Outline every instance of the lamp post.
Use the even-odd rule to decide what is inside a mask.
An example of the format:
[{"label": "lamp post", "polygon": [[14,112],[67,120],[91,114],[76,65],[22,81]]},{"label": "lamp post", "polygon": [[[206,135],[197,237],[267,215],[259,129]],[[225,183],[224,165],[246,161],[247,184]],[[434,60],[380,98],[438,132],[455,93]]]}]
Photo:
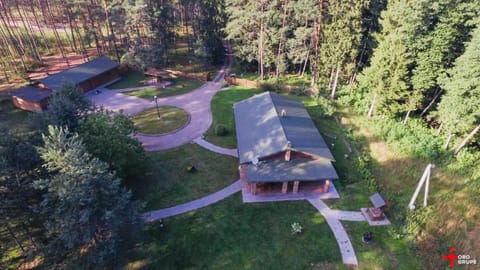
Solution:
[{"label": "lamp post", "polygon": [[158,98],[155,94],[154,99],[156,104],[156,108],[158,117],[159,120],[161,118],[158,106]]}]

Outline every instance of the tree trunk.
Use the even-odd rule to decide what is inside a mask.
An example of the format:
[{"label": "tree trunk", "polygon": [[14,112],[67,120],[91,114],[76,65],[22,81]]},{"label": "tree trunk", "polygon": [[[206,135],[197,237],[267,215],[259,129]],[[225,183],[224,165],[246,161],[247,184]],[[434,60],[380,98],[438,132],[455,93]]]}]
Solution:
[{"label": "tree trunk", "polygon": [[17,1],[15,1],[18,13],[22,22],[24,26],[27,30],[27,35],[32,51],[32,56],[36,61],[40,62],[42,61],[40,53],[39,53],[37,41],[35,37],[33,35],[35,32],[32,27],[29,19],[28,19],[22,4],[22,8],[20,8],[20,6]]},{"label": "tree trunk", "polygon": [[[70,63],[69,63],[68,59],[65,54],[63,44],[61,40],[55,25],[53,17],[48,1],[45,1],[47,13],[46,13],[48,17],[48,21],[50,22],[50,26],[53,30],[57,45],[59,50],[60,50],[62,57],[67,64],[68,67],[70,67]],[[43,7],[40,1],[40,0],[39,1],[39,3],[43,11]]]},{"label": "tree trunk", "polygon": [[449,134],[446,141],[444,145],[444,149],[447,150],[450,142],[453,136],[452,134]]},{"label": "tree trunk", "polygon": [[26,250],[25,249],[21,243],[15,235],[14,233],[8,224],[5,224],[6,227],[9,233],[14,240],[15,242],[19,247],[21,249],[24,254]]},{"label": "tree trunk", "polygon": [[406,124],[409,118],[411,111],[412,110],[408,110],[403,122],[403,125],[407,125]]},{"label": "tree trunk", "polygon": [[349,90],[351,90],[356,80],[357,74],[356,70],[351,77],[349,83]]},{"label": "tree trunk", "polygon": [[475,127],[461,143],[456,147],[454,151],[454,155],[457,155],[461,150],[475,135],[480,129],[480,125],[479,125]]},{"label": "tree trunk", "polygon": [[106,0],[103,0],[105,16],[106,16],[106,25],[108,29],[108,31],[107,32],[112,36],[108,38],[109,41],[109,43],[112,38],[115,51],[116,57],[117,57],[117,61],[120,62],[120,55],[118,47],[116,41],[115,33],[114,33],[112,24],[110,18],[107,6]]},{"label": "tree trunk", "polygon": [[331,99],[334,99],[336,94],[337,84],[338,86],[338,80],[340,68],[338,66],[336,69],[336,72],[332,88],[331,97]]},{"label": "tree trunk", "polygon": [[437,89],[436,93],[434,97],[428,105],[422,112],[420,115],[420,117],[423,117],[426,112],[432,107],[438,97],[441,95],[442,91],[442,90],[437,88]]},{"label": "tree trunk", "polygon": [[260,80],[263,81],[264,79],[264,51],[263,44],[264,26],[264,22],[263,18],[264,14],[264,4],[262,0],[261,5],[261,9],[260,28],[260,37],[258,46],[259,54],[259,66]]},{"label": "tree trunk", "polygon": [[[23,69],[24,72],[27,72],[27,68],[24,59],[24,54],[22,48],[19,46],[14,46],[14,44],[17,44],[17,40],[14,36],[12,32],[10,31],[10,27],[4,27],[5,30],[8,35],[9,40],[10,38],[10,43],[8,42],[4,43],[6,44],[11,44],[11,45],[7,47],[14,49],[12,50],[17,53],[16,57],[12,59],[18,58],[20,59]],[[8,25],[1,11],[0,14],[0,21],[1,19],[3,25]],[[3,33],[3,28],[0,28],[0,29]],[[7,37],[7,35],[4,36]]]},{"label": "tree trunk", "polygon": [[443,123],[442,122],[437,130],[437,137],[439,135],[443,127]]},{"label": "tree trunk", "polygon": [[30,4],[31,11],[35,21],[35,23],[42,37],[43,41],[43,46],[49,51],[50,51],[50,47],[45,36],[45,34],[43,30],[42,31],[42,27],[39,22],[37,16],[35,9],[33,0],[30,0],[29,4]]},{"label": "tree trunk", "polygon": [[333,79],[334,81],[335,68],[332,67],[331,70],[329,79],[328,88],[328,89],[332,89]]},{"label": "tree trunk", "polygon": [[310,49],[308,49],[307,54],[303,67],[301,74],[301,77],[305,77],[304,76],[308,62],[309,57],[310,53]]},{"label": "tree trunk", "polygon": [[377,96],[376,92],[373,97],[373,98],[370,108],[368,112],[367,117],[370,118],[372,117],[376,101]]},{"label": "tree trunk", "polygon": [[278,80],[280,74],[279,63],[280,65],[281,56],[283,52],[283,45],[285,41],[285,37],[283,32],[285,28],[287,15],[287,9],[286,7],[288,3],[288,1],[284,1],[282,4],[283,13],[282,24],[282,32],[279,43],[277,55],[276,72],[276,79]]}]

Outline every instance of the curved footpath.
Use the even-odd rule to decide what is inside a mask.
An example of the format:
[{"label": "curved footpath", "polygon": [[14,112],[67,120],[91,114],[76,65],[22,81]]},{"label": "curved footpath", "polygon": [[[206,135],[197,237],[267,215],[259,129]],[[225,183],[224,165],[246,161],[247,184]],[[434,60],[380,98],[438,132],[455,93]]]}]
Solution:
[{"label": "curved footpath", "polygon": [[[180,146],[189,142],[201,136],[208,130],[212,123],[212,114],[210,108],[210,104],[213,97],[222,88],[224,75],[229,73],[232,63],[232,56],[228,55],[226,63],[223,67],[217,74],[213,81],[205,83],[205,84],[193,91],[182,95],[165,97],[157,100],[159,106],[169,105],[178,107],[185,110],[190,114],[191,120],[189,124],[180,130],[168,134],[155,136],[144,136],[140,134],[135,136],[143,145],[146,151],[155,151],[164,150]],[[155,106],[155,101],[122,94],[126,89],[116,90],[103,89],[99,94],[92,94],[88,95],[93,103],[106,109],[123,113],[127,115],[134,115],[144,110]]]},{"label": "curved footpath", "polygon": [[186,203],[163,209],[147,212],[142,215],[143,219],[147,222],[152,222],[160,219],[177,215],[181,214],[201,208],[208,206],[226,198],[241,190],[242,184],[239,179],[232,184],[223,189],[212,194],[196,200]]},{"label": "curved footpath", "polygon": [[231,156],[237,158],[238,156],[238,154],[237,149],[229,149],[218,146],[211,143],[205,140],[201,137],[199,137],[195,139],[194,138],[193,142],[206,149],[216,153]]}]

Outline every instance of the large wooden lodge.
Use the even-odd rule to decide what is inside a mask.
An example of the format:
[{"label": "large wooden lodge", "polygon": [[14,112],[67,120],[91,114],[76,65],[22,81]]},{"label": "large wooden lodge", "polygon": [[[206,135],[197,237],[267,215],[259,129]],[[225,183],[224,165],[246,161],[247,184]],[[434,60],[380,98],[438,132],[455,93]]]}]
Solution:
[{"label": "large wooden lodge", "polygon": [[318,192],[327,192],[333,180],[339,179],[332,162],[334,158],[325,142],[302,103],[271,92],[266,92],[234,104],[234,108],[240,175],[249,192],[254,195],[269,192],[276,192],[280,194]]}]

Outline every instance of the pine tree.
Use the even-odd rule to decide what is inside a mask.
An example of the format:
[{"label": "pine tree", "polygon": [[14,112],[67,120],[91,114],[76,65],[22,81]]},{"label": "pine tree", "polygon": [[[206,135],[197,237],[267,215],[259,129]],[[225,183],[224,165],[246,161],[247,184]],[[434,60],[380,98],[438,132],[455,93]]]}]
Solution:
[{"label": "pine tree", "polygon": [[78,135],[70,133],[67,129],[49,126],[48,133],[43,136],[44,146],[37,149],[45,163],[45,168],[53,175],[49,178],[35,181],[34,185],[38,189],[46,191],[43,200],[38,207],[38,211],[48,218],[45,226],[49,234],[47,250],[48,258],[55,262],[65,262],[84,268],[112,267],[118,253],[118,246],[122,238],[122,230],[138,222],[138,204],[131,201],[131,194],[122,187],[119,180],[109,173],[107,164],[90,155]]},{"label": "pine tree", "polygon": [[381,33],[377,35],[378,46],[375,50],[371,60],[370,66],[365,69],[359,77],[359,89],[364,90],[371,99],[370,108],[368,112],[368,116],[372,116],[374,112],[390,116],[394,116],[397,114],[408,110],[409,100],[412,94],[408,76],[409,72],[408,68],[411,63],[410,53],[405,45],[406,33],[402,25],[403,12],[405,11],[405,1],[401,0],[390,2],[387,10],[382,13],[383,18],[381,22],[383,28]]},{"label": "pine tree", "polygon": [[91,154],[110,165],[109,169],[126,182],[144,177],[148,164],[148,160],[144,150],[140,142],[130,136],[135,128],[133,123],[130,118],[124,115],[105,111],[99,111],[88,115],[88,117],[81,122],[78,132],[85,143],[87,149]]},{"label": "pine tree", "polygon": [[[455,61],[454,67],[447,71],[447,77],[440,79],[440,85],[446,92],[438,106],[439,119],[443,124],[443,129],[448,134],[456,134],[463,136],[476,130],[470,138],[479,130],[477,128],[480,124],[480,31],[480,27],[477,26],[471,33],[472,39],[466,45],[465,52],[459,57]],[[457,148],[456,152],[461,150]]]}]

